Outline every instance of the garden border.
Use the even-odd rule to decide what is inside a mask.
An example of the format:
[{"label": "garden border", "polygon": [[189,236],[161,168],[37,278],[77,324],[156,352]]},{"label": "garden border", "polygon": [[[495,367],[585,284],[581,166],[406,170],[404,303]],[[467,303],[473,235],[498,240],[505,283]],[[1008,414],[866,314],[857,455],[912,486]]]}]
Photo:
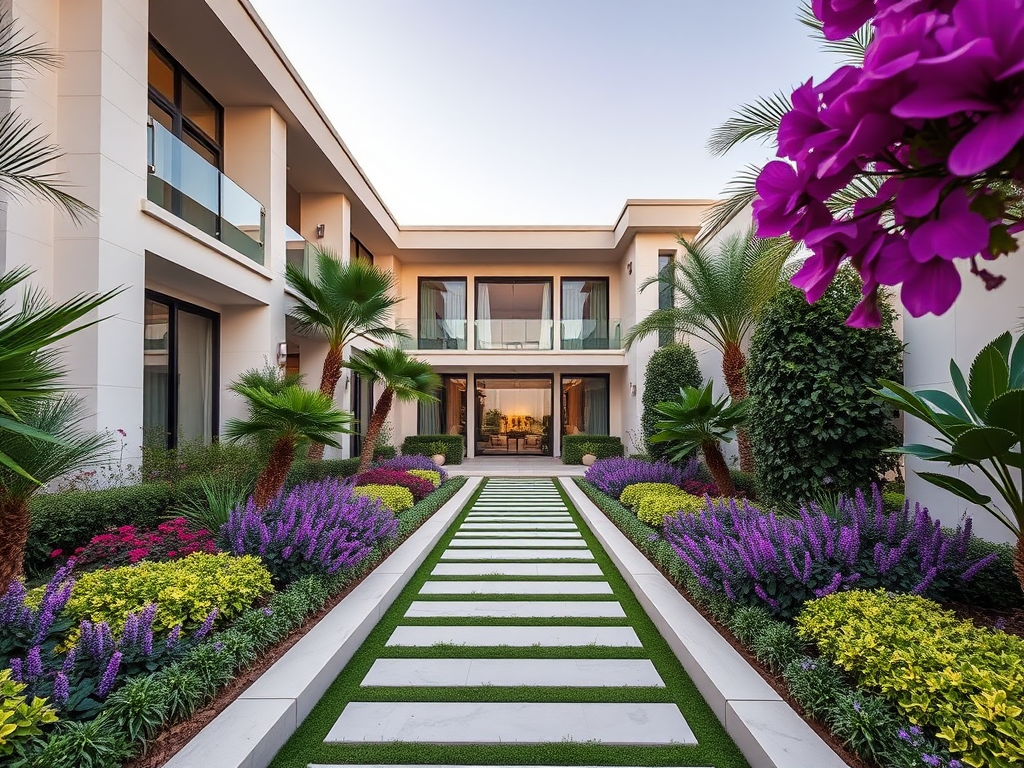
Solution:
[{"label": "garden border", "polygon": [[483,479],[469,478],[450,500],[360,582],[348,595],[262,675],[165,764],[165,768],[266,768],[323,695],[393,602],[478,488]]},{"label": "garden border", "polygon": [[638,599],[724,727],[753,768],[845,768],[849,767],[778,694],[628,539],[570,478],[558,477],[560,483],[595,536],[603,546]]}]

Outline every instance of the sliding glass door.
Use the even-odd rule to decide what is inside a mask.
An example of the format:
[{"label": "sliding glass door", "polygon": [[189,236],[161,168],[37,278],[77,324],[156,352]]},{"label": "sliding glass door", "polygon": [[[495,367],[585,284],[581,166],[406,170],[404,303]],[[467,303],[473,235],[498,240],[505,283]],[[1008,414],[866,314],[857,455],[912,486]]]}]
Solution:
[{"label": "sliding glass door", "polygon": [[609,379],[608,375],[589,375],[573,376],[562,374],[562,435],[581,434],[608,435],[610,426]]},{"label": "sliding glass door", "polygon": [[463,375],[442,375],[442,387],[437,394],[438,400],[431,402],[420,402],[418,408],[418,435],[434,435],[438,434],[459,435],[466,439],[467,387],[467,376]]},{"label": "sliding glass door", "polygon": [[553,348],[552,280],[548,279],[510,278],[477,278],[476,283],[476,350],[496,349],[517,350],[529,349],[538,350],[549,350]]},{"label": "sliding glass door", "polygon": [[551,455],[551,423],[553,388],[553,377],[549,375],[529,375],[500,374],[476,377],[476,456]]},{"label": "sliding glass door", "polygon": [[171,449],[183,442],[197,441],[208,445],[217,435],[219,412],[219,314],[160,294],[147,291],[145,300],[144,339],[143,422],[145,443]]}]

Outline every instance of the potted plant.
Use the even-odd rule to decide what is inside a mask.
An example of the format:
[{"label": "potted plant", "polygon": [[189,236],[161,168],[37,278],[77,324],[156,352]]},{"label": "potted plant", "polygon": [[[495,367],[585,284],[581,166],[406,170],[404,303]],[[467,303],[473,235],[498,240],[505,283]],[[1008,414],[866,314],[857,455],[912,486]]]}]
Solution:
[{"label": "potted plant", "polygon": [[435,464],[441,466],[445,464],[446,458],[445,451],[446,447],[443,441],[434,441],[428,445],[428,449],[434,453],[431,457]]},{"label": "potted plant", "polygon": [[581,463],[586,466],[590,466],[594,464],[597,459],[598,446],[594,443],[590,442],[584,442],[580,447],[582,454]]}]

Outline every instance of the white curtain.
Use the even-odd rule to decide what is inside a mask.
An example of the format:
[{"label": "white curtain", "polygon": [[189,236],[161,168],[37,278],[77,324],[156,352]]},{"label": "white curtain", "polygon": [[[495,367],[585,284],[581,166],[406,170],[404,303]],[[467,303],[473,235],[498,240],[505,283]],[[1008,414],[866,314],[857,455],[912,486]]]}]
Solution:
[{"label": "white curtain", "polygon": [[476,349],[492,349],[491,324],[491,312],[489,296],[489,284],[477,282],[476,329]]},{"label": "white curtain", "polygon": [[583,378],[585,393],[585,430],[587,434],[604,435],[609,435],[609,400],[608,383],[606,379],[597,377],[587,377]]},{"label": "white curtain", "polygon": [[583,291],[583,283],[579,281],[562,281],[562,304],[561,309],[563,349],[578,349],[582,348],[583,328],[583,311],[587,296]]},{"label": "white curtain", "polygon": [[437,347],[436,341],[440,336],[437,320],[437,306],[438,284],[434,281],[422,281],[420,290],[419,319],[419,329],[418,334],[421,341],[427,342],[424,346],[431,349]]},{"label": "white curtain", "polygon": [[446,339],[455,340],[454,344],[449,343],[449,348],[465,349],[465,342],[466,334],[465,321],[467,309],[467,287],[464,281],[445,282],[446,291],[443,295],[444,307],[444,316],[443,325]]},{"label": "white curtain", "polygon": [[543,284],[542,296],[541,319],[541,326],[540,349],[552,349],[552,329],[553,325],[552,318],[552,284],[548,282]]}]

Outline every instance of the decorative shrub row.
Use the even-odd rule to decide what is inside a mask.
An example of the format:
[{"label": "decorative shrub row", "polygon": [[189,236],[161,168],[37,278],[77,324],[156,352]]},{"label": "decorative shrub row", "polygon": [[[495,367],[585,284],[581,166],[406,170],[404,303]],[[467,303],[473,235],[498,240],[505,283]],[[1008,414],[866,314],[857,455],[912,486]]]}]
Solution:
[{"label": "decorative shrub row", "polygon": [[414,476],[403,470],[385,469],[372,469],[357,476],[355,482],[356,486],[383,485],[381,486],[392,485],[408,489],[412,495],[414,502],[422,500],[434,490],[434,484],[426,479]]},{"label": "decorative shrub row", "polygon": [[561,459],[563,464],[573,464],[578,465],[582,463],[583,449],[584,444],[591,444],[594,455],[599,459],[624,456],[624,448],[620,437],[603,435],[579,434],[562,436],[561,445]]},{"label": "decorative shrub row", "polygon": [[666,517],[682,514],[692,514],[706,510],[707,500],[703,497],[688,493],[674,485],[662,483],[639,483],[625,487],[619,501],[633,507],[639,520],[660,529]]},{"label": "decorative shrub row", "polygon": [[353,488],[353,495],[375,500],[391,511],[397,514],[411,508],[414,504],[414,498],[411,492],[406,488],[393,485],[364,485]]},{"label": "decorative shrub row", "polygon": [[680,515],[665,521],[665,536],[705,589],[722,592],[732,601],[769,608],[778,617],[793,618],[806,601],[852,587],[867,588],[882,586],[895,591],[944,596],[956,581],[968,581],[994,559],[994,555],[972,563],[966,559],[967,545],[972,537],[970,519],[953,533],[946,532],[919,504],[911,514],[908,504],[901,512],[886,513],[876,486],[870,504],[858,490],[853,498],[841,497],[838,503],[838,519],[834,519],[813,504],[803,507],[797,520],[763,512],[745,503],[718,503],[697,515]]},{"label": "decorative shrub row", "polygon": [[257,555],[279,583],[287,583],[309,575],[322,574],[332,575],[344,569],[350,570],[368,557],[372,549],[396,534],[398,523],[390,509],[383,508],[379,502],[353,489],[353,482],[334,478],[301,485],[279,496],[267,510],[259,511],[251,498],[244,508],[234,509],[222,531],[223,544],[236,555]]},{"label": "decorative shrub row", "polygon": [[441,483],[441,472],[421,469],[411,469],[406,471],[411,475],[426,480],[436,489]]},{"label": "decorative shrub row", "polygon": [[858,683],[870,687],[895,704],[917,725],[933,727],[950,750],[970,766],[1009,766],[1024,763],[1024,639],[1005,633],[978,628],[920,596],[861,590],[828,596],[809,603],[796,620],[801,636],[814,642],[821,654],[853,674]]},{"label": "decorative shrub row", "polygon": [[626,486],[642,483],[664,483],[680,487],[685,480],[691,480],[697,475],[697,461],[690,461],[682,468],[674,466],[664,461],[652,462],[640,459],[615,457],[599,459],[586,472],[585,479],[603,492],[616,499],[620,498],[622,492]]},{"label": "decorative shrub row", "polygon": [[205,530],[192,530],[186,518],[175,518],[158,525],[155,529],[140,529],[131,525],[123,526],[95,536],[83,547],[76,548],[72,554],[57,549],[51,555],[54,559],[65,560],[70,556],[74,557],[76,569],[95,564],[116,566],[135,563],[143,559],[161,561],[182,558],[197,552],[214,553],[216,549],[212,534]]},{"label": "decorative shrub row", "polygon": [[430,456],[436,454],[433,443],[442,443],[444,447],[445,463],[449,465],[456,465],[461,464],[465,453],[465,439],[460,435],[438,434],[440,435],[418,435],[406,437],[402,444],[401,451],[403,455],[413,455]]},{"label": "decorative shrub row", "polygon": [[413,470],[427,471],[439,474],[439,481],[444,483],[448,478],[448,474],[443,468],[434,463],[430,457],[417,454],[408,454],[386,459],[375,464],[375,468],[406,471]]},{"label": "decorative shrub row", "polygon": [[286,487],[294,487],[305,483],[309,483],[332,478],[345,478],[355,475],[358,471],[360,461],[358,457],[347,459],[325,459],[318,461],[296,463],[291,470],[286,481]]}]

